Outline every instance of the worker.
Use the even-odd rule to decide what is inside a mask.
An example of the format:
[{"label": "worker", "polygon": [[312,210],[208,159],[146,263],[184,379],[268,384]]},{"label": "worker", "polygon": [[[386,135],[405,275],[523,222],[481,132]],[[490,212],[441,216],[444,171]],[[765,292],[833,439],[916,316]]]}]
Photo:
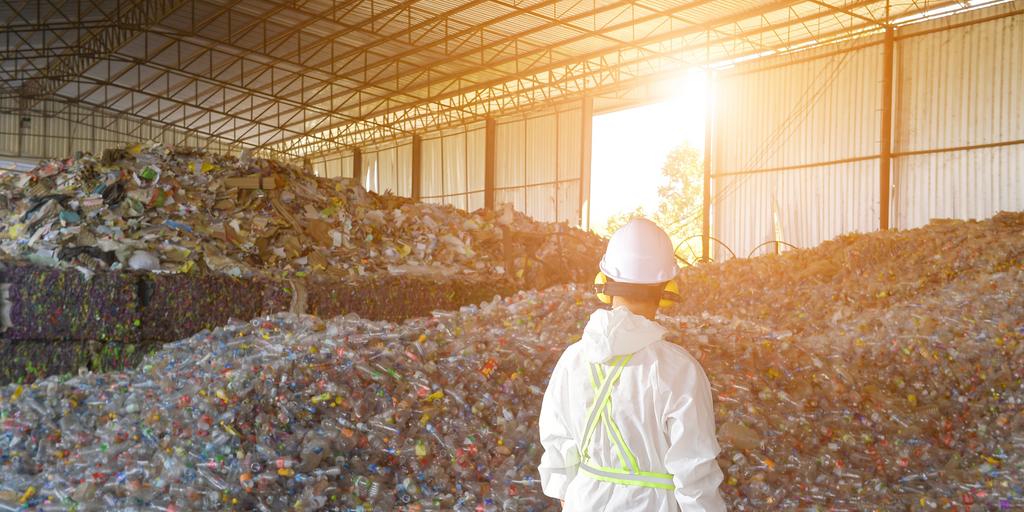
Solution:
[{"label": "worker", "polygon": [[653,222],[643,218],[632,220],[615,232],[610,240],[595,282],[599,300],[611,303],[612,309],[593,312],[581,340],[566,349],[553,369],[544,397],[538,426],[544,450],[539,469],[544,494],[560,500],[565,511],[725,511],[725,503],[717,488],[724,477],[716,459],[720,449],[716,439],[710,384],[700,365],[686,350],[662,339],[667,330],[655,321],[656,311],[679,299],[675,278],[679,270],[669,236]]}]

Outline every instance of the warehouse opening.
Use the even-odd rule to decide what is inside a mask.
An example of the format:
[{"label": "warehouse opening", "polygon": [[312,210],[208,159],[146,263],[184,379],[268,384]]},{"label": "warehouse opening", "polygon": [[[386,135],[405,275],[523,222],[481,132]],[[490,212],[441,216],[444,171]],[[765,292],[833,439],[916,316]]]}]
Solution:
[{"label": "warehouse opening", "polygon": [[596,112],[593,121],[592,178],[590,216],[592,230],[607,237],[631,218],[645,217],[655,221],[669,233],[680,257],[693,262],[701,253],[702,197],[703,192],[702,171],[707,101],[706,73],[696,72],[674,79],[667,86],[668,93],[657,101],[626,109],[609,108],[604,113]]}]

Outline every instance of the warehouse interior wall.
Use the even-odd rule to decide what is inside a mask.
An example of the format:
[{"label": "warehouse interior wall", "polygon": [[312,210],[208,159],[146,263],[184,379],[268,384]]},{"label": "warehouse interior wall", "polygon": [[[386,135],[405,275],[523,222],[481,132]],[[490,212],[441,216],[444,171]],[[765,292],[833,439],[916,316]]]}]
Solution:
[{"label": "warehouse interior wall", "polygon": [[[538,221],[555,221],[577,226],[585,225],[583,205],[588,201],[585,179],[590,164],[584,153],[589,147],[589,131],[583,128],[592,121],[592,112],[583,101],[552,109],[496,119],[495,139],[494,204],[511,203],[516,210],[525,213]],[[486,122],[428,133],[420,137],[420,195],[418,200],[474,211],[486,205],[486,151],[487,137]],[[366,148],[360,148],[361,180],[366,189],[378,193],[392,192],[404,197],[413,197],[414,139],[409,138]],[[349,154],[319,155],[310,159],[313,170],[322,177],[353,177],[353,156]]]},{"label": "warehouse interior wall", "polygon": [[[714,235],[740,256],[746,256],[763,243],[776,240],[776,217],[788,243],[807,248],[845,232],[878,230],[878,180],[877,163],[879,132],[880,70],[881,37],[874,36],[865,40],[847,41],[840,48],[822,47],[781,59],[762,59],[732,73],[721,75],[716,79],[712,195]],[[729,252],[717,246],[713,255],[718,259]],[[774,244],[763,249],[774,251]]]},{"label": "warehouse interior wall", "polygon": [[27,159],[67,158],[79,151],[97,154],[108,148],[151,141],[177,147],[198,148],[227,156],[232,155],[238,156],[242,148],[214,139],[204,138],[187,131],[111,114],[78,105],[49,100],[42,100],[29,111],[22,111],[17,98],[5,97],[0,99],[0,157]]},{"label": "warehouse interior wall", "polygon": [[[754,60],[716,77],[712,188],[713,235],[739,256],[775,250],[774,244],[762,245],[785,235],[783,242],[809,248],[844,233],[873,231],[881,227],[881,161],[884,37],[873,35],[783,56]],[[901,229],[919,228],[934,218],[982,219],[1004,210],[1024,210],[1024,94],[1024,2],[1018,1],[916,24],[896,28],[894,40],[892,131],[888,226]],[[714,247],[717,260],[730,255],[723,247]]]},{"label": "warehouse interior wall", "polygon": [[893,226],[903,229],[919,228],[934,218],[985,219],[1001,211],[1024,211],[1024,42],[1024,14],[1006,17],[999,14],[1024,11],[1024,2],[1014,2],[989,10],[978,10],[938,22],[913,25],[898,33],[896,45]]}]

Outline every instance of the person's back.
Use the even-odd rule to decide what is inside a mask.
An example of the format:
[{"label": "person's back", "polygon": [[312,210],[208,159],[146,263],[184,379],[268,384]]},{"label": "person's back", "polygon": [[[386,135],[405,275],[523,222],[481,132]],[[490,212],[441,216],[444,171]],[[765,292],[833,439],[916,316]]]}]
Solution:
[{"label": "person's back", "polygon": [[[642,287],[656,284],[659,298],[665,275],[675,276],[662,257],[663,272],[654,272],[647,282],[625,286],[618,283],[605,286],[614,309],[594,312],[581,341],[565,350],[550,378],[540,417],[541,440],[545,450],[539,469],[545,494],[563,500],[565,510],[642,510],[646,511],[699,510],[726,510],[717,488],[723,477],[715,459],[718,453],[709,383],[699,364],[682,348],[661,340],[666,330],[652,319],[660,301]],[[616,272],[614,261],[606,265],[617,243],[614,236],[601,269]],[[651,226],[667,239],[657,226],[640,225],[640,229],[650,231]],[[630,278],[616,271],[617,279]]]}]

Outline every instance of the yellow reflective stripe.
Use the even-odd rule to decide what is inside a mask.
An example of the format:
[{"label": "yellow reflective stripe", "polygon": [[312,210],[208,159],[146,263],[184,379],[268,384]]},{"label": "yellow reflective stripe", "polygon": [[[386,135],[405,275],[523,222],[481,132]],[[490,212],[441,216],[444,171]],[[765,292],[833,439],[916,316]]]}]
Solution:
[{"label": "yellow reflective stripe", "polygon": [[[597,420],[600,418],[604,403],[610,399],[610,389],[616,379],[602,379],[600,392],[595,397],[595,401],[588,414],[587,425],[585,429],[585,437],[586,441],[582,451],[584,455],[585,460],[589,458],[588,453],[589,443],[597,424]],[[621,356],[616,360],[619,371],[621,375],[621,367],[629,358],[623,360]]]},{"label": "yellow reflective stripe", "polygon": [[[610,409],[611,405],[609,402],[609,414],[607,418],[608,424],[610,424],[614,432],[618,444],[625,450],[625,454],[631,466],[633,473],[641,474],[641,472],[634,456],[627,446],[621,433],[617,426],[611,418],[611,413]],[[627,468],[624,460],[623,465],[624,469],[628,469]]]},{"label": "yellow reflective stripe", "polygon": [[[602,417],[608,436],[614,443],[619,455],[620,462],[624,470],[628,471],[631,469],[630,473],[637,473],[639,470],[636,460],[626,444],[617,426],[612,418],[612,403],[610,393],[605,403],[605,407],[602,411]],[[594,365],[598,375],[603,382],[605,378],[599,365]],[[616,382],[621,374],[622,367],[620,367],[614,378]],[[630,354],[623,365],[631,358]]]},{"label": "yellow reflective stripe", "polygon": [[[606,415],[602,417],[602,422],[609,439],[613,440],[614,449],[618,452],[618,457],[622,466],[623,470],[628,470],[630,466],[627,466],[627,456],[628,450],[614,435],[612,428],[612,423],[608,420],[608,416]],[[610,402],[606,407],[606,411],[610,412]]]},{"label": "yellow reflective stripe", "polygon": [[[619,449],[621,462],[624,470],[631,470],[630,473],[639,473],[638,465],[634,456],[628,448],[617,426],[612,418],[612,407],[610,394],[609,392],[604,418],[607,423],[606,425],[610,425],[614,432],[609,432],[609,436],[615,442]],[[630,354],[623,363],[623,365],[617,367],[617,371],[613,378],[613,383],[618,380],[624,368],[624,366],[631,358],[633,354]],[[597,373],[601,373],[600,367]],[[628,462],[631,466],[626,466]]]},{"label": "yellow reflective stripe", "polygon": [[610,468],[588,466],[582,463],[580,467],[580,472],[594,479],[612,483],[670,490],[676,489],[671,475],[664,474],[643,472],[638,475],[631,475],[623,471]]},{"label": "yellow reflective stripe", "polygon": [[[613,369],[606,377],[600,364],[591,364],[589,379],[595,391],[595,400],[589,411],[583,451],[583,461],[580,466],[581,472],[597,480],[613,483],[671,490],[675,488],[671,475],[651,472],[639,471],[635,456],[628,448],[618,427],[612,419],[611,387],[620,377],[626,363],[630,360],[632,355],[621,357],[612,362]],[[598,420],[602,422],[618,453],[623,469],[587,465],[590,459],[588,452],[589,443],[596,432],[596,424]]]}]

